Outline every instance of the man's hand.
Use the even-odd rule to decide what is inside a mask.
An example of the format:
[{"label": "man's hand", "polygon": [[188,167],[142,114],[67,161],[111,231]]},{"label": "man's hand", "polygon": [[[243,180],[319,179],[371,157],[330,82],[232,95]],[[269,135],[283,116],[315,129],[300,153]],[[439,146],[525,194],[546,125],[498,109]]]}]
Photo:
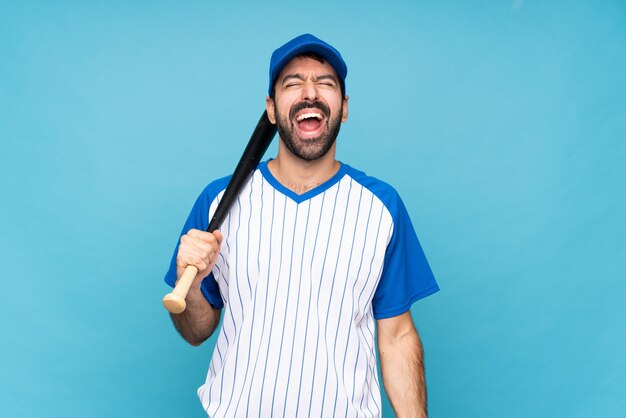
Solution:
[{"label": "man's hand", "polygon": [[177,273],[177,279],[181,276],[188,265],[193,265],[198,268],[198,273],[191,286],[191,289],[198,289],[203,279],[208,276],[215,264],[219,253],[223,237],[219,231],[211,233],[194,229],[190,229],[188,233],[182,236],[180,242],[176,261]]},{"label": "man's hand", "polygon": [[401,315],[377,321],[378,327],[378,344],[382,376],[385,389],[392,406],[398,418],[409,417],[427,418],[427,407],[426,388],[423,361],[423,352],[421,342],[413,323],[410,310]]}]

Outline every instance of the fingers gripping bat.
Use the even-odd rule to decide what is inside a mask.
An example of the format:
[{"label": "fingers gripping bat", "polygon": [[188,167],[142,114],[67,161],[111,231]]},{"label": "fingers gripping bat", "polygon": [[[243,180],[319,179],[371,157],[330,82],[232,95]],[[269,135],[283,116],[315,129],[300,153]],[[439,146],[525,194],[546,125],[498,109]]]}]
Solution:
[{"label": "fingers gripping bat", "polygon": [[[256,168],[276,133],[277,129],[275,125],[270,122],[265,111],[260,118],[222,197],[207,228],[207,232],[213,232],[219,228],[225,219],[232,205]],[[182,313],[186,307],[185,298],[192,283],[198,272],[196,266],[188,265],[179,279],[173,291],[165,296],[162,301],[165,308],[170,312],[175,314]]]}]

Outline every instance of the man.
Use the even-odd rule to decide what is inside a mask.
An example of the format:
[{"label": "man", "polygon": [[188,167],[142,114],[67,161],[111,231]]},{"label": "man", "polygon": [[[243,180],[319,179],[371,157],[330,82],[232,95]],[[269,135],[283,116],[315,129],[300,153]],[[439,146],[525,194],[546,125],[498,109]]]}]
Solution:
[{"label": "man", "polygon": [[422,359],[422,347],[409,310],[412,303],[439,290],[404,207],[394,188],[336,160],[336,139],[342,122],[348,118],[348,97],[345,93],[346,64],[335,48],[307,33],[292,40],[273,52],[270,65],[270,81],[266,106],[270,122],[277,124],[280,140],[277,158],[261,163],[233,206],[219,233],[204,232],[230,178],[213,181],[198,198],[186,223],[165,281],[172,286],[188,264],[197,266],[199,271],[189,292],[185,313],[171,316],[178,331],[191,345],[199,345],[216,330],[223,309],[224,317],[205,383],[197,392],[208,415],[214,417],[265,416],[381,416],[381,400],[376,368],[375,327],[385,390],[398,417],[426,417],[426,391]]}]

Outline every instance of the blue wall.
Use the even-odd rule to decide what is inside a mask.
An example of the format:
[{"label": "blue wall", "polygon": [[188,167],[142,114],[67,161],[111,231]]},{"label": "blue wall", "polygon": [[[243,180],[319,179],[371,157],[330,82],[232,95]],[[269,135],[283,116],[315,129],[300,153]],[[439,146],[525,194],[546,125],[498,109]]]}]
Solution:
[{"label": "blue wall", "polygon": [[299,33],[312,32],[341,49],[349,67],[350,118],[339,138],[338,158],[394,185],[403,196],[442,291],[414,305],[412,313],[425,343],[431,417],[626,417],[626,310],[624,306],[626,258],[626,4],[622,1],[507,1],[418,1],[323,3],[176,2],[172,1],[0,2],[0,258],[3,282],[0,405],[6,417],[203,417],[195,392],[204,379],[214,340],[200,348],[187,347],[177,335],[159,301],[168,288],[161,282],[180,228],[197,194],[210,179],[230,173],[264,105],[269,55],[274,48]]}]

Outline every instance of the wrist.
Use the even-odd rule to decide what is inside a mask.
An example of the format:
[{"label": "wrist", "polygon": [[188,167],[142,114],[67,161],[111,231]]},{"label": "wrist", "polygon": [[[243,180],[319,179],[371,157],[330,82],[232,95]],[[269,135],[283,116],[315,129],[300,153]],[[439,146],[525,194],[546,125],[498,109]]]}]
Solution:
[{"label": "wrist", "polygon": [[195,283],[194,283],[190,286],[188,294],[190,293],[194,296],[198,295],[202,295],[201,284],[201,282],[197,284]]}]

